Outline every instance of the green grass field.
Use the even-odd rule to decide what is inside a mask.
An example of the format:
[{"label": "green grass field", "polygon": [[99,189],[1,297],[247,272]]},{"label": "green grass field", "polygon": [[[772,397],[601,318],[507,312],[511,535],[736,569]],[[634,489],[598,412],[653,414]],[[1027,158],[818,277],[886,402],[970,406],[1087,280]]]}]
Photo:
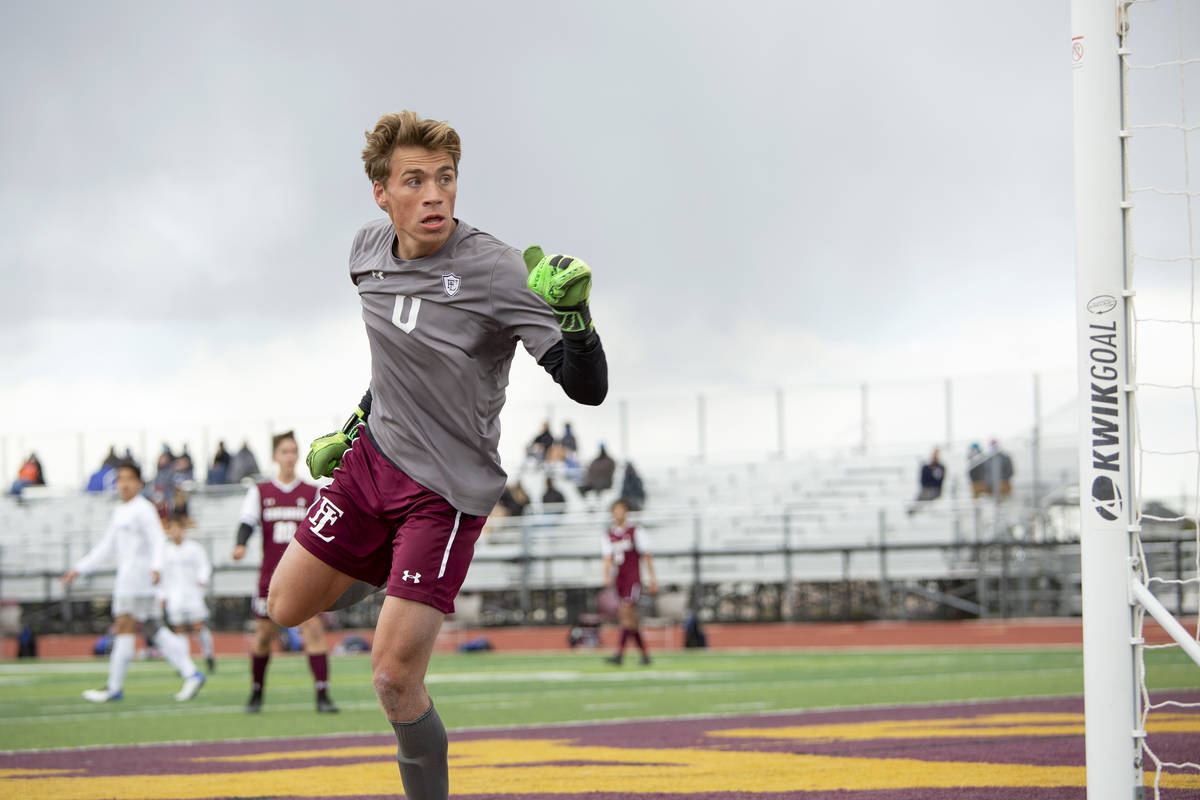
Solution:
[{"label": "green grass field", "polygon": [[[462,653],[434,658],[427,681],[448,729],[597,720],[719,714],[1073,694],[1082,693],[1082,656],[1077,650],[1014,648],[993,650],[726,652],[692,651],[657,654],[652,666],[609,666],[598,651],[551,654]],[[307,660],[290,654],[272,658],[263,713],[249,716],[241,709],[248,693],[248,658],[224,658],[197,698],[181,705],[171,699],[181,681],[163,662],[135,662],[130,669],[123,702],[94,706],[81,699],[83,689],[103,687],[108,660],[0,662],[0,750],[181,741],[200,741],[348,732],[377,733],[389,731],[372,692],[369,657],[341,656],[332,660],[332,695],[342,710],[338,715],[316,715]],[[1174,650],[1147,652],[1153,688],[1195,688],[1195,665]]]}]

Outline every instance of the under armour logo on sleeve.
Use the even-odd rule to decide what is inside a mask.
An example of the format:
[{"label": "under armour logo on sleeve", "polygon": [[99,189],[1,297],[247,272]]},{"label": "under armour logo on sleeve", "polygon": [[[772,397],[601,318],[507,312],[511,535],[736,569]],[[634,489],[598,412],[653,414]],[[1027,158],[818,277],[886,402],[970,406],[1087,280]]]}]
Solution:
[{"label": "under armour logo on sleeve", "polygon": [[402,580],[406,582],[411,581],[415,584],[420,584],[421,573],[412,573],[408,570],[404,570],[402,576]]}]

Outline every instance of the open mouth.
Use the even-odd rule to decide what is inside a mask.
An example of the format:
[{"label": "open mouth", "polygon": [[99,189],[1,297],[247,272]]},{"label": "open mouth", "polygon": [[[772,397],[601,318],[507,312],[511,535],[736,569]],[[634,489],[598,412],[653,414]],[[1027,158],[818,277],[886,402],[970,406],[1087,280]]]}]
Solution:
[{"label": "open mouth", "polygon": [[445,217],[438,214],[430,214],[420,219],[419,223],[422,228],[428,230],[439,230],[445,223]]}]

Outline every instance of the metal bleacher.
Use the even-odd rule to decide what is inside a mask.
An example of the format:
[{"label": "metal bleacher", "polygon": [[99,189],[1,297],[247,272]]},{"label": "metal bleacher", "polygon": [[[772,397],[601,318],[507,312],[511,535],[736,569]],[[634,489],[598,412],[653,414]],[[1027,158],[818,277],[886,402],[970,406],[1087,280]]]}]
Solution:
[{"label": "metal bleacher", "polygon": [[[877,579],[885,569],[892,579],[953,577],[973,568],[962,549],[1000,530],[1019,532],[1032,513],[1032,492],[1018,491],[1003,504],[966,498],[963,476],[950,470],[943,495],[910,515],[920,459],[910,452],[886,454],[848,451],[831,455],[724,463],[682,463],[643,472],[648,507],[633,516],[649,535],[661,584],[690,585],[699,576],[706,582]],[[600,537],[608,522],[608,504],[620,494],[620,486],[584,498],[565,475],[527,463],[514,475],[532,499],[540,496],[548,473],[567,500],[560,508],[544,508],[534,499],[524,516],[491,518],[479,541],[464,592],[600,585]],[[53,578],[72,564],[102,535],[116,499],[112,496],[28,490],[22,500],[0,497],[0,595],[15,600],[48,600],[62,597],[62,589]],[[196,526],[189,535],[204,546],[215,568],[213,595],[249,595],[253,590],[259,553],[253,545],[242,562],[232,562],[233,539],[244,489],[236,487],[197,488],[188,504]],[[73,591],[102,596],[110,590],[109,578],[101,575],[80,583]],[[882,544],[889,548],[886,566],[877,551]]]}]

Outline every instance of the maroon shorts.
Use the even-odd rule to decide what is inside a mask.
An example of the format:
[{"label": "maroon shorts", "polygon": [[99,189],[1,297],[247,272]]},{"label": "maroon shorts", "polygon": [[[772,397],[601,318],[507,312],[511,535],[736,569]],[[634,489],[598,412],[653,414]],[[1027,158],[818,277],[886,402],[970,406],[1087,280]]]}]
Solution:
[{"label": "maroon shorts", "polygon": [[267,612],[267,598],[272,572],[264,572],[260,567],[260,571],[257,594],[253,601],[252,606],[253,615],[257,618],[262,619],[269,619]]},{"label": "maroon shorts", "polygon": [[621,581],[619,577],[615,587],[621,603],[624,604],[636,605],[640,599],[641,591],[641,586],[640,582],[632,581]]},{"label": "maroon shorts", "polygon": [[294,539],[321,561],[350,576],[377,586],[387,583],[387,594],[424,603],[447,613],[454,613],[454,600],[466,576],[486,516],[473,516],[456,510],[445,498],[417,483],[385,458],[376,448],[364,431],[347,451],[331,485],[323,488],[299,528]]}]

